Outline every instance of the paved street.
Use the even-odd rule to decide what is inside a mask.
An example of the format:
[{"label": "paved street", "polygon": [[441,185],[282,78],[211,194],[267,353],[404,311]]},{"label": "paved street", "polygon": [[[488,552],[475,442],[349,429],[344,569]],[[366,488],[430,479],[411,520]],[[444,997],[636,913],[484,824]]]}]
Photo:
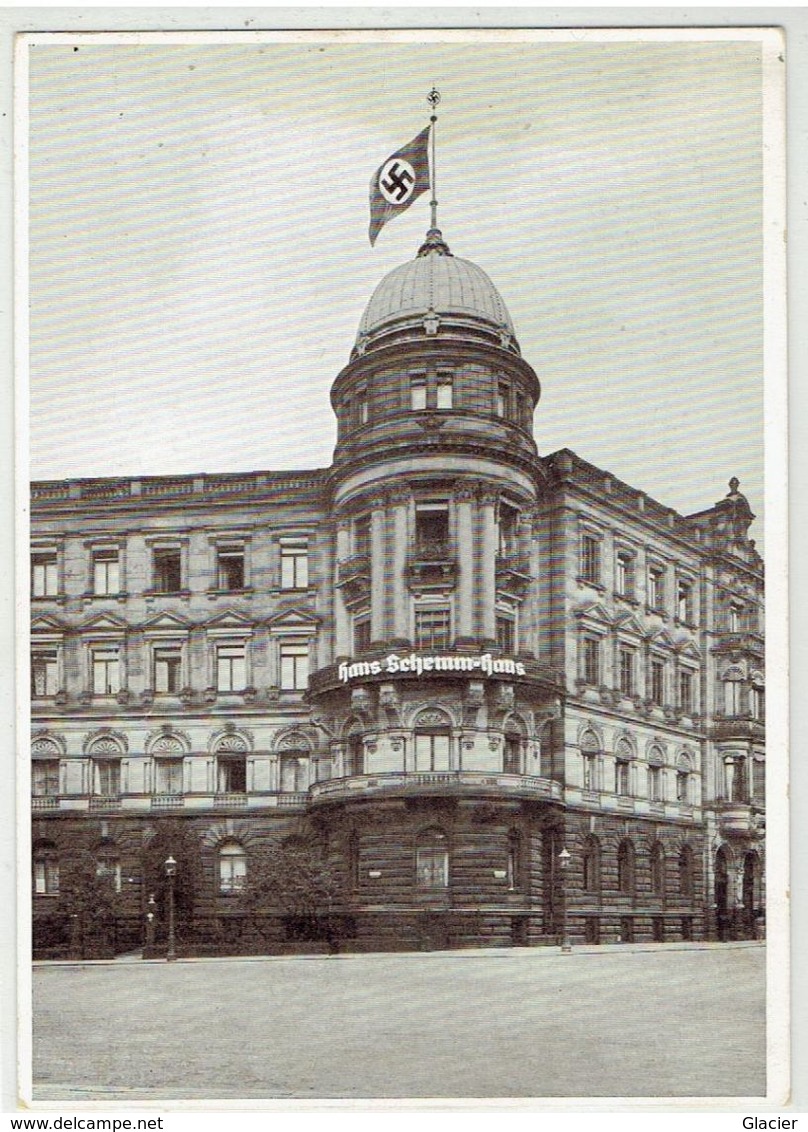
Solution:
[{"label": "paved street", "polygon": [[762,946],[578,948],[568,957],[553,949],[249,960],[245,959],[36,966],[34,973],[34,1098],[44,1100],[74,1099],[617,1096],[752,1096],[765,1093],[764,1004],[764,950]]}]

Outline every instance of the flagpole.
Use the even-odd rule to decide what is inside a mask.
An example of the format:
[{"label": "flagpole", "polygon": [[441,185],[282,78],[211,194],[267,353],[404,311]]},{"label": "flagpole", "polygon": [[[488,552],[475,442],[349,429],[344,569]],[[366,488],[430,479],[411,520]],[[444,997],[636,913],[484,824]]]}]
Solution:
[{"label": "flagpole", "polygon": [[432,198],[430,202],[431,214],[431,229],[437,229],[437,194],[436,185],[437,181],[436,172],[436,128],[437,118],[436,109],[441,100],[441,95],[434,85],[427,96],[427,100],[433,110],[430,119],[432,128],[431,135],[432,160],[431,165],[431,178]]}]

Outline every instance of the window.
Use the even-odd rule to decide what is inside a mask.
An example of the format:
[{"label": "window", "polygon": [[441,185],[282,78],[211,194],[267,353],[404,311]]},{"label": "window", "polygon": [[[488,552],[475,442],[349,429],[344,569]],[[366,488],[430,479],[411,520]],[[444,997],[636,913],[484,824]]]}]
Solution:
[{"label": "window", "polygon": [[586,893],[597,893],[600,889],[600,847],[596,836],[591,835],[586,839],[582,856],[583,888]]},{"label": "window", "polygon": [[59,691],[58,674],[58,655],[56,649],[38,650],[33,653],[31,659],[31,693],[34,698],[52,697]]},{"label": "window", "polygon": [[581,577],[586,582],[599,585],[600,579],[600,541],[592,535],[583,535],[581,539]]},{"label": "window", "polygon": [[724,703],[725,713],[727,716],[734,717],[741,714],[741,698],[742,686],[739,680],[729,680],[724,683]]},{"label": "window", "polygon": [[433,651],[447,648],[449,644],[450,622],[450,612],[448,607],[416,608],[415,615],[415,648],[422,650]]},{"label": "window", "polygon": [[358,776],[364,774],[364,743],[362,733],[353,733],[349,735],[347,743],[347,763],[346,772],[347,776]]},{"label": "window", "polygon": [[517,774],[521,774],[522,752],[522,743],[521,736],[517,733],[507,733],[504,739],[503,762],[503,773]]},{"label": "window", "polygon": [[356,519],[354,529],[354,554],[358,556],[369,557],[371,552],[371,519],[369,515],[365,515]]},{"label": "window", "polygon": [[693,624],[693,587],[692,583],[684,579],[679,579],[677,583],[677,617],[680,622],[687,624]]},{"label": "window", "polygon": [[33,890],[35,895],[59,895],[59,865],[56,847],[51,842],[42,843],[35,848],[33,858]]},{"label": "window", "polygon": [[411,378],[410,383],[410,391],[411,409],[414,411],[421,411],[426,409],[426,397],[427,389],[425,376],[419,375]]},{"label": "window", "polygon": [[682,805],[689,805],[690,797],[689,781],[690,777],[689,770],[685,767],[681,767],[677,769],[676,778],[676,793],[677,801]]},{"label": "window", "polygon": [[304,643],[282,643],[280,647],[280,688],[287,691],[305,691],[308,685],[309,669],[309,645]]},{"label": "window", "polygon": [[439,771],[448,771],[450,767],[450,735],[448,730],[438,729],[434,730],[416,730],[414,737],[414,771],[418,772]]},{"label": "window", "polygon": [[515,625],[513,617],[501,614],[497,614],[496,619],[496,639],[498,648],[507,653],[513,653],[515,650]]},{"label": "window", "polygon": [[618,871],[618,889],[624,895],[633,895],[635,886],[635,859],[633,843],[629,839],[625,839],[619,843],[617,859]]},{"label": "window", "polygon": [[586,684],[596,686],[600,684],[600,639],[586,636],[583,640],[583,678]]},{"label": "window", "polygon": [[31,557],[31,573],[32,597],[56,596],[58,592],[58,568],[56,551],[43,551],[34,552]]},{"label": "window", "polygon": [[693,710],[693,688],[694,684],[692,671],[686,670],[682,670],[679,674],[679,706],[682,711],[688,713]]},{"label": "window", "polygon": [[692,898],[694,891],[694,878],[693,853],[690,846],[684,845],[680,850],[678,860],[679,889],[681,897],[688,898]]},{"label": "window", "polygon": [[516,423],[524,427],[526,423],[525,402],[525,398],[523,394],[517,391],[514,395],[514,418]]},{"label": "window", "polygon": [[159,795],[177,795],[183,793],[183,758],[171,757],[173,758],[159,758],[155,760],[155,792]]},{"label": "window", "polygon": [[749,798],[747,770],[747,761],[742,755],[738,757],[728,757],[724,759],[725,781],[725,799],[735,802],[748,802]]},{"label": "window", "polygon": [[734,602],[729,604],[728,613],[728,628],[730,632],[737,633],[741,631],[743,618],[743,607],[739,604]]},{"label": "window", "polygon": [[113,845],[107,845],[101,847],[97,854],[96,865],[96,877],[114,892],[120,892],[122,879],[120,859],[117,851]]},{"label": "window", "polygon": [[659,898],[664,897],[665,891],[665,855],[663,846],[657,841],[653,846],[651,852],[651,885],[653,895]]},{"label": "window", "polygon": [[101,648],[92,650],[92,659],[93,691],[95,695],[116,695],[120,690],[120,657],[118,648]]},{"label": "window", "polygon": [[504,557],[512,557],[517,555],[519,550],[518,530],[519,526],[519,512],[513,507],[501,501],[499,508],[499,554]]},{"label": "window", "polygon": [[634,694],[635,688],[635,654],[633,649],[623,646],[619,647],[619,684],[620,690],[623,695],[630,696]]},{"label": "window", "polygon": [[93,592],[98,595],[111,595],[120,593],[120,576],[119,553],[117,548],[95,550],[92,555],[93,577]]},{"label": "window", "polygon": [[93,793],[97,796],[117,799],[120,795],[120,760],[98,758],[93,761]]},{"label": "window", "polygon": [[648,792],[649,800],[656,802],[662,801],[662,768],[658,765],[651,765],[648,769]]},{"label": "window", "polygon": [[421,833],[418,838],[416,848],[416,885],[422,889],[443,889],[448,887],[449,879],[449,862],[446,836],[444,832],[438,829],[431,829]]},{"label": "window", "polygon": [[245,587],[245,548],[243,544],[221,544],[216,550],[216,585],[219,590],[231,591],[240,590]]},{"label": "window", "polygon": [[181,592],[182,586],[181,552],[179,548],[165,548],[153,550],[153,584],[155,591],[163,593]]},{"label": "window", "polygon": [[423,557],[443,558],[448,553],[449,531],[449,512],[448,505],[444,503],[425,503],[416,505],[415,528],[416,552]]},{"label": "window", "polygon": [[219,645],[216,650],[217,670],[217,690],[225,692],[234,692],[241,691],[247,686],[246,667],[246,653],[244,645]]},{"label": "window", "polygon": [[32,796],[37,797],[57,797],[60,792],[59,773],[60,765],[58,760],[49,760],[35,760],[32,765]]},{"label": "window", "polygon": [[158,693],[178,694],[181,688],[181,662],[182,658],[181,649],[177,648],[157,648],[154,653],[154,690]]},{"label": "window", "polygon": [[217,756],[217,793],[222,794],[246,794],[246,755],[229,754]]},{"label": "window", "polygon": [[282,540],[281,547],[281,588],[285,590],[304,590],[308,588],[309,582],[308,559],[308,545],[306,539]]},{"label": "window", "polygon": [[509,891],[515,891],[520,887],[521,877],[521,839],[520,834],[515,829],[509,832],[508,841],[507,866],[507,883]]},{"label": "window", "polygon": [[356,418],[356,422],[359,426],[367,424],[369,420],[369,401],[366,388],[358,391],[355,403]]},{"label": "window", "polygon": [[615,577],[615,591],[620,596],[629,598],[633,597],[634,583],[634,560],[631,554],[624,551],[619,551],[616,558]]},{"label": "window", "polygon": [[371,623],[369,617],[365,616],[354,620],[354,653],[357,655],[366,651],[370,648],[371,640]]},{"label": "window", "polygon": [[657,660],[651,660],[651,666],[650,697],[653,703],[661,706],[664,702],[664,662]]},{"label": "window", "polygon": [[651,566],[648,571],[648,598],[647,603],[650,609],[658,611],[662,609],[664,604],[664,571],[661,567]]},{"label": "window", "polygon": [[765,695],[764,688],[753,684],[749,689],[749,707],[750,713],[753,719],[758,721],[764,719],[765,709]]},{"label": "window", "polygon": [[510,391],[509,387],[506,383],[500,382],[497,386],[495,410],[498,417],[507,418],[509,410]]},{"label": "window", "polygon": [[308,765],[309,761],[307,756],[301,757],[295,754],[285,754],[281,757],[280,768],[280,790],[285,793],[299,793],[304,792],[308,789],[309,781]]},{"label": "window", "polygon": [[437,379],[436,406],[439,409],[451,409],[453,406],[453,376],[451,372],[439,371]]},{"label": "window", "polygon": [[626,796],[631,795],[630,782],[630,769],[633,752],[626,740],[622,739],[617,742],[615,750],[615,794]]},{"label": "window", "polygon": [[584,790],[593,791],[598,789],[597,773],[600,750],[600,742],[594,731],[588,730],[581,736],[580,743],[582,758],[582,786]]},{"label": "window", "polygon": [[230,841],[220,846],[218,854],[219,876],[219,892],[224,895],[233,895],[241,892],[246,888],[247,870],[247,862],[245,849],[238,843]]}]

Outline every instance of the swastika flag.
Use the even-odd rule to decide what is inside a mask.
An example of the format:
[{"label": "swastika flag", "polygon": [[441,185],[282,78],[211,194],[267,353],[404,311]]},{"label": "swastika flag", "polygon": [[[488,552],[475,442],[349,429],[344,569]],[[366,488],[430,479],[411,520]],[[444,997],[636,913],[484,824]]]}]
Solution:
[{"label": "swastika flag", "polygon": [[407,209],[413,201],[430,187],[429,174],[428,145],[430,126],[426,126],[413,140],[386,159],[373,176],[370,186],[370,220],[369,233],[370,245],[374,245],[380,230],[388,220]]}]

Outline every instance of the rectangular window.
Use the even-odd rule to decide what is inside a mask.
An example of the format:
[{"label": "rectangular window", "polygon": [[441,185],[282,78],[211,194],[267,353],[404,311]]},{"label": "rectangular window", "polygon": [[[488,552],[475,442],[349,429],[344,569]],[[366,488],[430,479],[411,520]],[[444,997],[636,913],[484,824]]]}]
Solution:
[{"label": "rectangular window", "polygon": [[55,551],[40,551],[32,554],[31,558],[32,584],[32,597],[56,596],[58,592],[58,576],[57,555]]},{"label": "rectangular window", "polygon": [[34,862],[34,891],[36,895],[57,895],[59,891],[59,870],[58,861],[50,859],[39,859]]},{"label": "rectangular window", "polygon": [[652,801],[662,801],[662,771],[660,766],[650,766],[648,769],[648,787],[649,799]]},{"label": "rectangular window", "polygon": [[371,546],[371,520],[369,515],[365,515],[355,519],[354,530],[354,554],[357,556],[362,556],[366,557],[370,556]]},{"label": "rectangular window", "polygon": [[230,757],[219,757],[217,764],[217,793],[246,793],[246,756],[232,756]]},{"label": "rectangular window", "polygon": [[685,771],[678,771],[676,777],[676,781],[677,801],[681,804],[687,804],[689,801],[689,774]]},{"label": "rectangular window", "polygon": [[663,661],[651,660],[651,677],[650,698],[654,704],[661,706],[664,702],[664,666]]},{"label": "rectangular window", "polygon": [[436,405],[437,409],[451,409],[453,406],[453,375],[449,372],[439,372],[437,380]]},{"label": "rectangular window", "polygon": [[628,761],[622,760],[617,760],[615,766],[615,792],[620,795],[625,796],[630,795],[630,765]]},{"label": "rectangular window", "polygon": [[98,796],[112,798],[120,797],[120,762],[116,759],[97,759],[94,764],[94,793]]},{"label": "rectangular window", "polygon": [[727,681],[724,685],[725,693],[724,697],[725,705],[725,715],[733,717],[741,715],[741,683],[737,681]]},{"label": "rectangular window", "polygon": [[750,714],[754,720],[762,720],[764,716],[765,705],[764,700],[764,688],[757,686],[751,686],[749,690],[749,700]]},{"label": "rectangular window", "polygon": [[616,558],[615,577],[615,591],[620,596],[628,598],[633,597],[634,581],[634,561],[632,556],[625,552],[619,552]]},{"label": "rectangular window", "polygon": [[59,795],[59,760],[35,760],[32,765],[32,793],[34,797],[54,797]]},{"label": "rectangular window", "polygon": [[120,587],[119,551],[113,548],[94,551],[92,556],[93,568],[93,590],[95,594],[102,595],[119,594]]},{"label": "rectangular window", "polygon": [[231,692],[241,691],[247,686],[246,671],[246,651],[244,645],[228,646],[221,645],[216,649],[217,671],[217,687],[218,691]]},{"label": "rectangular window", "polygon": [[425,376],[416,376],[411,378],[410,385],[410,391],[411,409],[414,411],[421,411],[426,409],[427,401],[427,388]]},{"label": "rectangular window", "polygon": [[583,679],[587,684],[595,686],[600,685],[600,639],[587,637],[583,641]]},{"label": "rectangular window", "polygon": [[682,711],[689,712],[693,710],[693,674],[689,671],[681,671],[679,675],[679,706]]},{"label": "rectangular window", "polygon": [[306,539],[282,540],[281,547],[281,588],[285,590],[304,590],[308,588],[309,582],[308,559],[308,545]]},{"label": "rectangular window", "polygon": [[687,624],[693,624],[693,587],[691,582],[680,578],[677,583],[677,617],[680,622]]},{"label": "rectangular window", "polygon": [[369,617],[363,617],[354,621],[354,653],[359,654],[365,652],[370,648],[371,638],[371,623]]},{"label": "rectangular window", "polygon": [[167,548],[153,550],[153,584],[155,591],[163,593],[172,593],[181,591],[182,587],[181,552],[179,548]]},{"label": "rectangular window", "polygon": [[619,650],[619,684],[621,693],[625,695],[633,695],[635,690],[635,680],[634,676],[635,664],[635,657],[634,650],[622,646]]},{"label": "rectangular window", "polygon": [[448,607],[435,607],[415,610],[415,645],[418,650],[434,651],[447,648],[449,644],[450,622],[450,612]]},{"label": "rectangular window", "polygon": [[449,531],[449,512],[448,505],[444,503],[425,503],[416,505],[415,526],[416,550],[421,555],[432,557],[443,557],[448,553]]},{"label": "rectangular window", "polygon": [[505,557],[512,557],[518,554],[518,544],[519,512],[507,503],[501,502],[499,506],[498,524],[499,532],[499,555]]},{"label": "rectangular window", "polygon": [[496,620],[496,635],[497,645],[503,652],[512,653],[515,651],[515,625],[513,617],[502,615],[497,615]]},{"label": "rectangular window", "polygon": [[364,425],[368,423],[369,419],[369,401],[367,391],[363,389],[358,392],[355,405],[357,421],[357,425]]},{"label": "rectangular window", "polygon": [[179,758],[164,758],[155,760],[155,790],[158,795],[170,794],[174,795],[183,793],[183,760]]},{"label": "rectangular window", "polygon": [[289,691],[305,691],[308,685],[309,667],[309,645],[304,643],[283,643],[280,647],[281,689]]},{"label": "rectangular window", "polygon": [[514,418],[517,424],[524,426],[526,424],[525,407],[525,398],[523,394],[519,392],[515,392],[514,397]]},{"label": "rectangular window", "polygon": [[507,418],[509,409],[510,391],[508,384],[499,382],[497,386],[496,401],[496,415],[502,418]]},{"label": "rectangular window", "polygon": [[58,659],[56,650],[35,651],[31,658],[31,693],[34,698],[53,697],[59,689],[58,684]]},{"label": "rectangular window", "polygon": [[182,656],[180,648],[160,648],[155,650],[154,657],[154,690],[158,693],[178,694],[181,688],[181,662]]},{"label": "rectangular window", "polygon": [[114,695],[120,691],[120,656],[117,648],[93,649],[92,657],[93,691],[95,695]]},{"label": "rectangular window", "polygon": [[600,580],[600,543],[598,539],[590,535],[583,535],[581,539],[581,576],[583,580],[590,583],[599,584]]},{"label": "rectangular window", "polygon": [[585,753],[582,755],[583,765],[583,789],[589,791],[594,791],[596,787],[597,756],[593,754]]},{"label": "rectangular window", "polygon": [[662,610],[664,599],[664,572],[660,567],[651,566],[648,571],[648,598],[647,603],[650,608],[654,610]]},{"label": "rectangular window", "polygon": [[228,591],[242,590],[245,586],[245,549],[243,544],[228,544],[219,546],[216,553],[216,569],[217,579],[216,584],[218,589]]},{"label": "rectangular window", "polygon": [[421,772],[450,770],[450,737],[448,733],[416,733],[414,746],[415,764],[414,770]]},{"label": "rectangular window", "polygon": [[732,603],[729,607],[728,614],[728,628],[730,632],[737,633],[741,631],[743,619],[743,610],[742,606],[736,603]]}]

